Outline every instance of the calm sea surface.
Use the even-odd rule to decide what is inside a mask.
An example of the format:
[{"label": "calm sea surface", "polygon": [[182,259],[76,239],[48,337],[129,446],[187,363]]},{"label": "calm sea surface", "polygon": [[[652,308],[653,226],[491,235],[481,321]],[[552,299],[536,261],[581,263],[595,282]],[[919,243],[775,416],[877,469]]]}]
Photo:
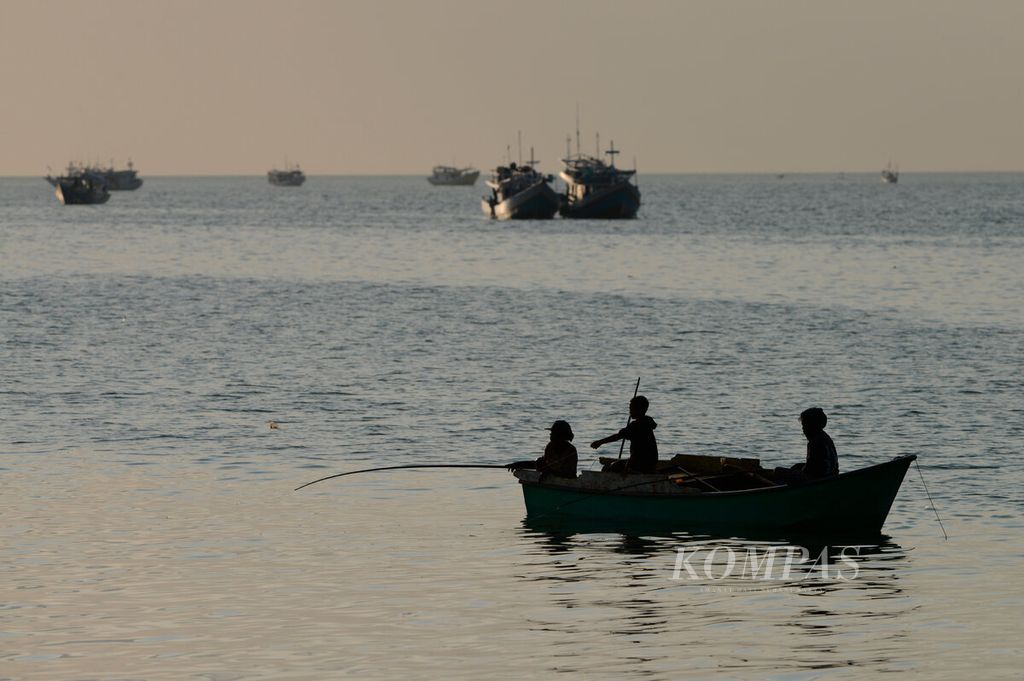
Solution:
[{"label": "calm sea surface", "polygon": [[[271,188],[263,178],[148,178],[140,191],[115,194],[105,206],[61,207],[41,178],[0,178],[0,679],[549,679],[860,679],[895,671],[927,679],[1022,678],[1024,629],[1024,175],[906,175],[897,186],[880,185],[875,175],[641,177],[642,216],[626,222],[491,223],[478,208],[482,188],[431,188],[423,178],[312,177],[302,189]],[[766,466],[798,462],[805,448],[796,415],[807,406],[823,406],[845,471],[914,452],[950,537],[945,542],[917,470],[911,468],[879,540],[858,547],[844,575],[798,564],[785,580],[675,572],[678,556],[719,547],[718,558],[771,544],[748,538],[542,526],[526,521],[519,485],[503,470],[398,471],[336,479],[293,493],[294,486],[331,473],[376,465],[506,462],[540,455],[552,419],[571,421],[584,468],[594,467],[588,442],[621,428],[637,375],[651,404],[662,452],[760,457]]]}]

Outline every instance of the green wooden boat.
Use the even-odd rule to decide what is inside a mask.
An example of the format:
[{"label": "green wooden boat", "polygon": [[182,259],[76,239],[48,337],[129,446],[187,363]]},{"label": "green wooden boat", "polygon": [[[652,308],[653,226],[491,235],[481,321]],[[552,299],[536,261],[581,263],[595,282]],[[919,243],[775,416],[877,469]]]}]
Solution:
[{"label": "green wooden boat", "polygon": [[[633,475],[585,471],[575,480],[545,475],[529,470],[517,471],[529,518],[574,518],[592,520],[611,520],[639,524],[695,529],[741,528],[809,532],[880,532],[910,464],[917,455],[907,455],[882,463],[821,480],[785,485],[773,484],[761,477],[760,487],[714,491],[713,477],[674,478],[667,474]],[[747,476],[752,484],[759,476]]]}]

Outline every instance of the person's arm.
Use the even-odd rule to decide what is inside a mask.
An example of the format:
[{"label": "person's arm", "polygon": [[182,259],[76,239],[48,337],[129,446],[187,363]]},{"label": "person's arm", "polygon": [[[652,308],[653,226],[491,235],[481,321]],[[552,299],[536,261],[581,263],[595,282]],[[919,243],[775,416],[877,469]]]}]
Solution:
[{"label": "person's arm", "polygon": [[597,440],[591,443],[592,448],[596,449],[603,445],[622,439],[622,433],[620,432],[602,439]]},{"label": "person's arm", "polygon": [[599,440],[595,441],[591,444],[592,448],[596,449],[602,445],[624,439],[631,439],[631,434],[635,428],[636,421],[631,420],[627,426],[614,434]]},{"label": "person's arm", "polygon": [[511,472],[526,469],[533,470],[537,468],[537,461],[531,460],[526,461],[521,461],[510,463],[504,467]]}]

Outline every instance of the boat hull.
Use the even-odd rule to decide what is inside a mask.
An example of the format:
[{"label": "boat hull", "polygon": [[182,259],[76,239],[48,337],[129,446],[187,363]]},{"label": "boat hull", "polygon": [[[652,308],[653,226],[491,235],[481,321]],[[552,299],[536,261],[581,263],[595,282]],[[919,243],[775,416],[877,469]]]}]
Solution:
[{"label": "boat hull", "polygon": [[430,184],[436,186],[470,186],[475,184],[479,176],[479,171],[472,171],[474,172],[465,173],[459,176],[451,177],[444,177],[428,176],[427,179]]},{"label": "boat hull", "polygon": [[614,186],[595,191],[583,199],[571,200],[567,197],[560,210],[562,217],[570,219],[630,219],[635,218],[639,209],[641,196],[638,188],[628,181]]},{"label": "boat hull", "polygon": [[107,202],[111,196],[104,188],[89,186],[90,187],[77,186],[71,183],[61,181],[56,184],[55,194],[58,200],[64,205],[79,205],[102,204]]},{"label": "boat hull", "polygon": [[[618,493],[582,489],[575,480],[558,483],[520,479],[529,518],[554,517],[612,520],[637,524],[697,529],[741,528],[811,532],[880,532],[910,463],[917,457],[912,455],[830,478],[806,483],[730,492],[686,493],[643,493],[630,489]],[[630,485],[630,477],[620,478],[622,487]]]},{"label": "boat hull", "polygon": [[291,187],[298,187],[302,185],[306,179],[304,175],[296,176],[280,176],[268,175],[268,181],[272,186]]},{"label": "boat hull", "polygon": [[116,171],[105,176],[108,191],[133,191],[139,189],[143,184],[143,180],[135,176],[133,172],[127,171]]},{"label": "boat hull", "polygon": [[561,204],[561,197],[543,180],[504,200],[496,203],[488,198],[482,199],[481,206],[484,213],[493,218],[501,220],[534,220],[551,219],[558,210]]}]

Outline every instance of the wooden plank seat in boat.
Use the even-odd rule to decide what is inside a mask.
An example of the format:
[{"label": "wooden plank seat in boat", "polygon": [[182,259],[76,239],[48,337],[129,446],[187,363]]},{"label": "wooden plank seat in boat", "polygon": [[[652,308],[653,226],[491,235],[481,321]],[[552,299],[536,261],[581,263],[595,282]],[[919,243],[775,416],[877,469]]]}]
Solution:
[{"label": "wooden plank seat in boat", "polygon": [[665,473],[623,475],[619,473],[583,470],[577,478],[564,478],[531,470],[519,470],[514,474],[520,481],[530,483],[542,483],[549,486],[600,494],[614,493],[628,495],[670,495],[689,494],[707,491],[707,487],[703,487],[698,483],[687,481],[681,484]]},{"label": "wooden plank seat in boat", "polygon": [[[678,454],[669,459],[659,460],[656,470],[669,472],[677,467],[698,475],[708,475],[721,474],[737,470],[752,472],[760,472],[760,459],[752,458],[726,457],[717,456]],[[611,457],[599,457],[600,464],[606,465],[618,460]]]},{"label": "wooden plank seat in boat", "polygon": [[[730,490],[755,488],[775,485],[770,473],[761,468],[759,458],[746,458],[680,454],[669,459],[659,460],[656,470],[663,476],[673,475],[675,485],[695,485],[704,491],[726,489]],[[618,460],[610,457],[599,457],[599,462],[604,466]],[[691,477],[686,480],[674,473],[678,473]]]}]

